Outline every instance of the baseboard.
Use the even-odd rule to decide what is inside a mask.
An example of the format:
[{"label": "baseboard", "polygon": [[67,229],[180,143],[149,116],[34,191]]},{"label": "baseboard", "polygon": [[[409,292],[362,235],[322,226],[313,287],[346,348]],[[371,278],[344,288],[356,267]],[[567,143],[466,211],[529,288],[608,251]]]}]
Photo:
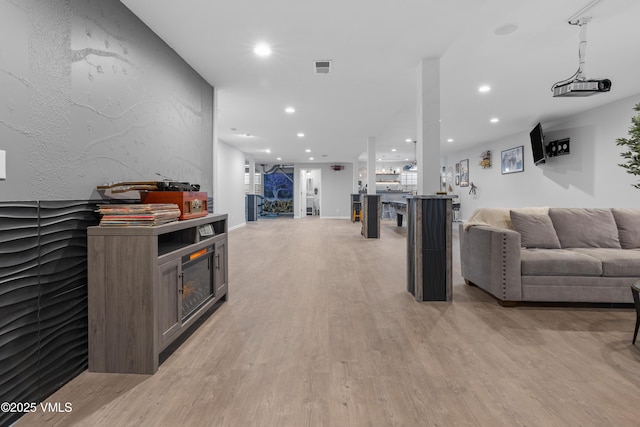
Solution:
[{"label": "baseboard", "polygon": [[242,223],[229,228],[228,230],[229,232],[243,227],[246,226],[246,222],[244,222]]}]

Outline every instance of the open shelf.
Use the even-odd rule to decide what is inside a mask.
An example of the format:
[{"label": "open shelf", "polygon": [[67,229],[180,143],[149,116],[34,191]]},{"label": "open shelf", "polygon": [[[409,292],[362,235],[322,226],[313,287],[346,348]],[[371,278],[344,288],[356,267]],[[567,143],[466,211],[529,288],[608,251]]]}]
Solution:
[{"label": "open shelf", "polygon": [[184,229],[162,234],[158,236],[158,255],[160,256],[189,246],[197,242],[196,237],[197,228],[193,227],[193,228]]}]

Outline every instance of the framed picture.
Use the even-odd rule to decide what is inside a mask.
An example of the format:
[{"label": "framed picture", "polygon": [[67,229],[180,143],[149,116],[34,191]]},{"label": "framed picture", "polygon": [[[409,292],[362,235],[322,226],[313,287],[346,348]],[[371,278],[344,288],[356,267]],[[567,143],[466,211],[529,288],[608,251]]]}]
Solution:
[{"label": "framed picture", "polygon": [[466,159],[460,161],[460,186],[463,187],[468,187],[469,185],[469,161],[470,160]]},{"label": "framed picture", "polygon": [[460,163],[456,163],[455,166],[455,173],[457,176],[460,172]]},{"label": "framed picture", "polygon": [[483,169],[490,168],[491,168],[491,153],[490,149],[485,151],[481,153],[481,158],[480,165]]},{"label": "framed picture", "polygon": [[458,186],[459,186],[460,182],[459,175],[456,175],[455,178],[455,185]]},{"label": "framed picture", "polygon": [[502,174],[508,174],[512,173],[523,172],[524,168],[523,153],[523,145],[518,147],[512,148],[501,152],[501,170]]}]

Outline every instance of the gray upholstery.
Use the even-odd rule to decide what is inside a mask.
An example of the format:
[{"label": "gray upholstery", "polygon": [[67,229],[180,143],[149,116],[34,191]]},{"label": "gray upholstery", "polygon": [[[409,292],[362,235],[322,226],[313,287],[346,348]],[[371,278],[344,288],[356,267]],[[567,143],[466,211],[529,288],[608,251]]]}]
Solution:
[{"label": "gray upholstery", "polygon": [[555,249],[523,249],[521,252],[521,267],[522,275],[557,276],[601,276],[603,272],[602,262],[597,258],[573,250]]},{"label": "gray upholstery", "polygon": [[[549,208],[549,217],[562,248],[523,248],[525,244],[546,245],[550,242],[529,242],[517,231],[486,225],[460,226],[461,266],[463,277],[503,301],[586,302],[621,303],[632,303],[632,298],[628,285],[640,279],[640,209],[603,209]],[[516,214],[511,221],[516,230],[535,230],[546,222],[537,214],[529,217]],[[535,223],[530,227],[521,222],[528,218]]]},{"label": "gray upholstery", "polygon": [[633,283],[633,279],[625,277],[608,277],[604,281],[602,277],[594,276],[585,277],[577,276],[523,276],[521,284],[522,301],[566,302],[615,303],[632,303],[632,297],[629,289],[630,283]]},{"label": "gray upholstery", "polygon": [[527,248],[536,248],[561,249],[560,243],[552,222],[548,214],[535,214],[518,212],[517,210],[510,210],[510,218],[514,229],[521,234],[521,246]]},{"label": "gray upholstery", "polygon": [[570,252],[579,253],[592,257],[602,263],[602,275],[612,277],[640,277],[640,251],[630,250],[619,250],[607,248],[577,248],[569,250]]},{"label": "gray upholstery", "polygon": [[618,236],[618,231],[616,223],[612,213],[610,209],[590,209],[568,208],[549,208],[549,214],[561,244],[561,248],[609,247],[607,248],[621,248]]},{"label": "gray upholstery", "polygon": [[629,249],[640,248],[640,209],[635,209],[613,208],[612,213],[617,225],[620,243],[623,249]]},{"label": "gray upholstery", "polygon": [[[521,291],[520,282],[521,274],[520,251],[520,234],[512,230],[502,229],[489,226],[474,226],[464,232],[462,223],[460,229],[461,258],[466,261],[461,264],[462,276],[471,282],[481,286],[501,300],[516,301],[521,300]],[[486,262],[492,259],[496,262]]]}]

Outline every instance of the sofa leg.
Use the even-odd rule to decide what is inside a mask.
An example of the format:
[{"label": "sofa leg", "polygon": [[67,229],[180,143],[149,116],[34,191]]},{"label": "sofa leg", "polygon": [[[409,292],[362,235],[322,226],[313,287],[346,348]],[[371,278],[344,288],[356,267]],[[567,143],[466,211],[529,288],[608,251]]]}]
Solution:
[{"label": "sofa leg", "polygon": [[466,285],[471,286],[477,286],[476,284],[472,282],[465,278],[464,277],[464,281]]},{"label": "sofa leg", "polygon": [[517,305],[517,301],[506,301],[497,299],[498,303],[498,304],[502,306],[503,307],[514,307]]}]

